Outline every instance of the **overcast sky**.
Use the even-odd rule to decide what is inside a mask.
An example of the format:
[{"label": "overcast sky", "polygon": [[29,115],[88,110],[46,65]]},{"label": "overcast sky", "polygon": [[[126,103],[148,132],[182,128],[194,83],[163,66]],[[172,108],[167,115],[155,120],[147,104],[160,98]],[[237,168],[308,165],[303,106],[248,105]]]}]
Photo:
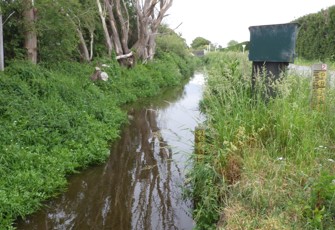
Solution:
[{"label": "overcast sky", "polygon": [[335,4],[334,0],[244,0],[174,0],[172,6],[168,12],[169,16],[165,19],[165,23],[169,24],[170,28],[175,28],[181,23],[183,24],[175,31],[181,33],[189,45],[196,37],[202,37],[220,45],[226,47],[229,40],[235,40],[239,42],[248,41],[250,37],[249,26],[288,23],[291,21],[307,14],[319,12],[321,9],[325,9]]}]

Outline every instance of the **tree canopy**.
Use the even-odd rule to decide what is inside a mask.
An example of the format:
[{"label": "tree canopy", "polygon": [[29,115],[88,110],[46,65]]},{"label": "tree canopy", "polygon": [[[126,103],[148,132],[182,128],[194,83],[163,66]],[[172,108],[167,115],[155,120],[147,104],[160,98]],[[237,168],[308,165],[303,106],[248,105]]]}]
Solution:
[{"label": "tree canopy", "polygon": [[188,48],[185,40],[181,37],[174,31],[167,26],[167,25],[164,24],[159,27],[158,31],[159,33],[157,37],[157,55],[160,55],[165,52],[165,53],[169,53],[171,52],[176,54],[181,57],[186,57],[188,54]]},{"label": "tree canopy", "polygon": [[41,0],[37,1],[27,0],[18,0],[14,1],[1,1],[0,5],[5,21],[4,26],[5,48],[6,60],[26,57],[34,62],[39,61],[76,60],[91,61],[93,57],[106,55],[110,56],[114,55],[122,63],[129,57],[137,58],[145,61],[153,58],[156,51],[156,39],[159,27],[168,10],[172,6],[173,0]]},{"label": "tree canopy", "polygon": [[238,44],[239,43],[235,40],[230,40],[227,44],[228,47],[233,46]]},{"label": "tree canopy", "polygon": [[191,46],[191,48],[195,49],[204,48],[210,44],[212,43],[208,40],[202,37],[197,37],[192,41]]},{"label": "tree canopy", "polygon": [[331,7],[314,14],[310,14],[302,17],[294,21],[300,24],[300,27],[297,38],[296,49],[298,56],[308,59],[313,60],[320,60],[324,61],[328,59],[328,60],[335,61],[335,6]]}]

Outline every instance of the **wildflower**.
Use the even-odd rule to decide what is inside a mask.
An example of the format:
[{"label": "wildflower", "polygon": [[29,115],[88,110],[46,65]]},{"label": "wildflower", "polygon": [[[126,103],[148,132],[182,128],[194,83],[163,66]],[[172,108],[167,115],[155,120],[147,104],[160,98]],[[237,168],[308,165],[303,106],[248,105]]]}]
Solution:
[{"label": "wildflower", "polygon": [[327,149],[327,147],[325,146],[319,145],[321,146],[316,147],[315,150],[320,149]]}]

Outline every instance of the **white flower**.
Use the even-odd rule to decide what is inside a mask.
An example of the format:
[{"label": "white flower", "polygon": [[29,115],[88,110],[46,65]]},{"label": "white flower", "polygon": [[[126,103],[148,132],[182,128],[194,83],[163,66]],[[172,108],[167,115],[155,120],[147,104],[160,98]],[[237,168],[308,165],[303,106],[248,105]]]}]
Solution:
[{"label": "white flower", "polygon": [[316,147],[315,150],[320,149],[327,149],[327,147],[325,146],[319,145],[321,146]]}]

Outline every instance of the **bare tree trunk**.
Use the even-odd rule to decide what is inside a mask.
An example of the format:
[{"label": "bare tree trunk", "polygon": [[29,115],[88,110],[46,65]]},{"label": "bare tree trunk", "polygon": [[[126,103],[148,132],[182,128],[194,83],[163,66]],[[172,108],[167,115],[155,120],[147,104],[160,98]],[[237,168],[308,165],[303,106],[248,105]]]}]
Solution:
[{"label": "bare tree trunk", "polygon": [[117,25],[113,11],[114,3],[115,5],[115,0],[105,0],[105,2],[108,12],[109,17],[109,21],[112,33],[114,44],[115,51],[117,55],[121,55],[124,54],[123,51],[118,30]]},{"label": "bare tree trunk", "polygon": [[[77,32],[77,34],[79,38],[79,47],[80,55],[83,60],[87,62],[89,62],[92,60],[93,54],[94,30],[93,28],[89,28],[90,32],[90,52],[89,50],[84,37],[82,30],[82,28],[80,28],[81,23],[79,17],[71,12],[67,13],[66,14],[67,18],[68,18],[75,28]],[[75,21],[76,19],[77,23]]]},{"label": "bare tree trunk", "polygon": [[[114,0],[116,9],[116,13],[120,23],[121,38],[121,42],[124,54],[128,54],[130,51],[128,46],[129,24],[129,17],[128,10],[124,1],[125,0],[122,0],[122,6],[124,7],[121,7],[120,0]],[[124,13],[121,12],[124,11]]]},{"label": "bare tree trunk", "polygon": [[[108,19],[106,23],[106,12],[102,10],[101,4],[100,0],[96,0],[98,6],[99,12],[108,46],[109,48],[112,44],[117,56],[117,59],[120,63],[129,67],[134,64],[134,57],[130,50],[128,42],[129,42],[129,19],[130,21],[127,5],[128,1],[124,0],[103,0],[104,6],[107,10],[108,15]],[[131,7],[134,7],[136,11],[138,35],[137,41],[134,46],[137,56],[144,61],[152,59],[155,55],[156,45],[155,39],[157,34],[158,28],[168,9],[171,7],[173,0],[131,0]]]},{"label": "bare tree trunk", "polygon": [[93,53],[94,37],[94,30],[90,31],[90,48],[89,50],[83,35],[80,29],[77,29],[79,35],[80,41],[80,42],[79,46],[81,50],[81,54],[84,60],[88,62],[90,62],[91,61],[93,57]]},{"label": "bare tree trunk", "polygon": [[96,0],[99,12],[99,15],[101,20],[104,33],[106,43],[108,54],[110,57],[113,48],[112,41],[110,34],[107,27],[106,20],[106,10],[103,10],[101,4],[100,0]]},{"label": "bare tree trunk", "polygon": [[137,56],[142,59],[145,60],[147,59],[147,46],[144,44],[147,44],[148,38],[149,38],[147,29],[148,25],[147,19],[146,19],[140,15],[138,17],[138,39],[135,45],[134,46],[136,50]]},{"label": "bare tree trunk", "polygon": [[23,16],[25,24],[24,25],[24,31],[25,29],[24,35],[25,37],[24,46],[26,50],[28,60],[35,64],[37,63],[37,37],[35,25],[36,16],[35,14],[36,10],[33,5],[33,1],[31,0],[25,0],[23,1],[24,7]]},{"label": "bare tree trunk", "polygon": [[93,58],[93,51],[94,37],[94,31],[90,31],[90,57],[89,57],[91,61]]},{"label": "bare tree trunk", "polygon": [[149,37],[148,45],[147,58],[148,60],[152,60],[155,54],[156,48],[156,34],[152,33]]},{"label": "bare tree trunk", "polygon": [[83,35],[80,29],[78,28],[76,29],[80,40],[79,46],[80,50],[80,54],[81,54],[83,60],[88,61],[90,61],[90,56],[85,40]]},{"label": "bare tree trunk", "polygon": [[[154,57],[156,48],[156,44],[155,40],[157,35],[159,25],[165,16],[168,9],[172,6],[173,0],[145,0],[144,3],[140,0],[136,0],[136,8],[138,20],[138,25],[139,35],[138,40],[134,46],[136,50],[139,57],[144,61],[152,59]],[[159,2],[160,4],[158,13],[155,12],[155,8]]]},{"label": "bare tree trunk", "polygon": [[113,38],[114,48],[117,56],[116,58],[121,65],[129,67],[133,66],[135,62],[134,57],[128,46],[129,34],[129,16],[127,6],[124,0],[104,0],[106,7],[108,11],[109,26]]},{"label": "bare tree trunk", "polygon": [[149,29],[150,27],[149,22],[149,18],[153,11],[155,5],[152,5],[157,3],[157,0],[153,2],[149,0],[146,0],[143,5],[143,1],[141,5],[141,1],[137,0],[136,1],[137,22],[138,24],[138,39],[135,45],[134,46],[136,50],[137,56],[141,59],[145,61],[148,59],[148,46],[147,46],[149,39]]}]

